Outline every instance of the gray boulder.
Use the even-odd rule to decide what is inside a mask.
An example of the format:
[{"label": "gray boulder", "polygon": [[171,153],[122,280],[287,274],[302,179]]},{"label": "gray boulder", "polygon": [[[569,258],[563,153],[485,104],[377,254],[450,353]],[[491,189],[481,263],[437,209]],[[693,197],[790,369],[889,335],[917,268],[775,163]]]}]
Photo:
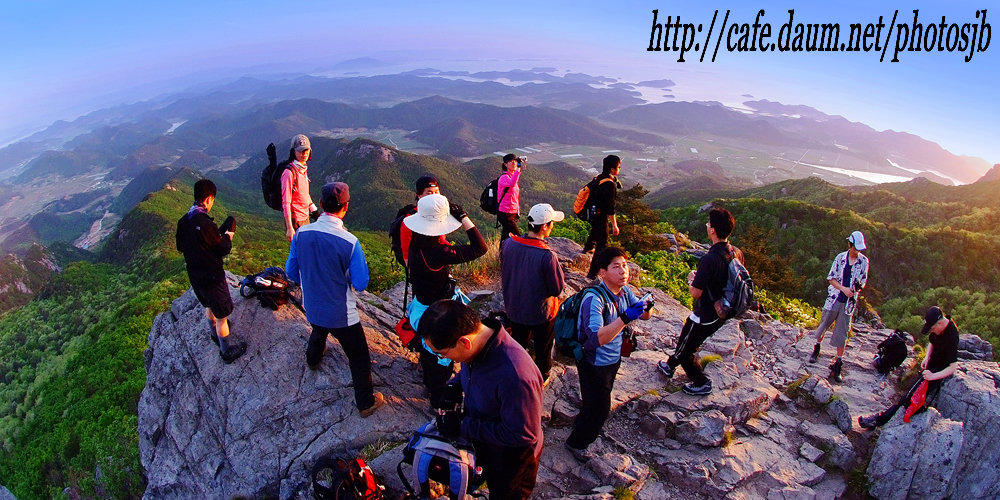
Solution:
[{"label": "gray boulder", "polygon": [[947,491],[955,473],[963,440],[963,423],[941,418],[938,412],[932,408],[927,411],[914,416],[908,424],[896,418],[881,432],[867,471],[870,483],[869,493],[881,500],[931,499],[938,500],[947,496]]},{"label": "gray boulder", "polygon": [[959,359],[967,360],[986,361],[991,361],[993,354],[993,347],[989,342],[976,335],[970,334],[960,334],[959,348]]},{"label": "gray boulder", "polygon": [[685,421],[676,427],[675,434],[676,440],[682,443],[686,443],[709,447],[720,446],[726,438],[726,433],[731,433],[733,428],[725,414],[718,410],[711,410],[707,412],[695,412],[689,415]]},{"label": "gray boulder", "polygon": [[4,486],[0,485],[0,500],[17,500],[15,496]]},{"label": "gray boulder", "polygon": [[[148,378],[138,406],[141,461],[149,480],[144,499],[266,497],[292,498],[309,488],[309,470],[314,459],[329,452],[352,454],[378,439],[397,441],[407,439],[417,425],[429,417],[411,355],[400,347],[394,336],[365,314],[363,318],[373,361],[373,379],[377,390],[384,392],[389,403],[368,419],[362,419],[356,409],[346,356],[333,338],[328,339],[328,350],[318,370],[309,369],[304,360],[305,344],[311,330],[302,313],[289,304],[277,311],[261,308],[256,300],[245,300],[231,287],[235,308],[229,318],[234,338],[248,342],[247,354],[230,365],[224,364],[210,338],[210,329],[202,309],[190,290],[172,304],[171,311],[156,316],[144,360]],[[229,274],[231,286],[237,279]]]}]

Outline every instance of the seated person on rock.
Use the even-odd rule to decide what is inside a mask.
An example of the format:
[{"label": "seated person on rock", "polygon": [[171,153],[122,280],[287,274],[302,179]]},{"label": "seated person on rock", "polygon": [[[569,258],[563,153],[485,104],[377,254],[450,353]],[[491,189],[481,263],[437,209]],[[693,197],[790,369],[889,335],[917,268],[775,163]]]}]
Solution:
[{"label": "seated person on rock", "polygon": [[897,403],[880,413],[864,417],[859,417],[858,421],[861,428],[870,429],[885,425],[901,407],[908,406],[913,395],[924,380],[928,381],[925,401],[930,402],[937,395],[943,380],[952,375],[957,370],[959,336],[957,327],[950,317],[945,315],[939,306],[929,308],[925,315],[925,324],[920,334],[925,335],[929,334],[925,357],[921,363],[921,377],[917,379],[911,388]]}]

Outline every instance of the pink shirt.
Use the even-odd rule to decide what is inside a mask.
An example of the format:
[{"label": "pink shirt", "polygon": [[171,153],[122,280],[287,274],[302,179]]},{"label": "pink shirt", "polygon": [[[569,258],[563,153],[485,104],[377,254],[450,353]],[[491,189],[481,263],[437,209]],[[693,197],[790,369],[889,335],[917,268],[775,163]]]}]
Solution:
[{"label": "pink shirt", "polygon": [[[504,172],[499,178],[498,183],[498,191],[497,196],[499,200],[502,195],[503,197],[499,204],[499,212],[504,213],[508,213],[519,214],[519,190],[518,181],[521,173],[520,169],[513,172],[509,171]],[[505,196],[504,189],[510,187]]]},{"label": "pink shirt", "polygon": [[[308,221],[310,212],[314,207],[309,191],[309,181],[307,173],[307,166],[292,161],[291,167],[283,172],[281,178],[282,202],[282,210],[285,217],[291,214],[293,221]],[[292,169],[296,170],[293,175]]]}]

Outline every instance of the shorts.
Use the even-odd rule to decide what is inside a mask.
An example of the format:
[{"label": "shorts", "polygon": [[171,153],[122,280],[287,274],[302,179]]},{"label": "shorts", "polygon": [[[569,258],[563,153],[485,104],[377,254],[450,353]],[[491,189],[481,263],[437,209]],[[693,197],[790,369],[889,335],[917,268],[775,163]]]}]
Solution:
[{"label": "shorts", "polygon": [[846,346],[848,335],[847,335],[851,325],[851,316],[846,313],[845,308],[846,303],[842,302],[835,302],[831,310],[823,309],[820,323],[815,334],[818,340],[825,332],[831,324],[835,323],[831,345],[836,348],[842,348]]},{"label": "shorts", "polygon": [[213,315],[218,319],[228,317],[232,312],[234,308],[228,284],[225,279],[218,281],[215,285],[204,286],[192,284],[192,288],[201,305],[211,310]]}]

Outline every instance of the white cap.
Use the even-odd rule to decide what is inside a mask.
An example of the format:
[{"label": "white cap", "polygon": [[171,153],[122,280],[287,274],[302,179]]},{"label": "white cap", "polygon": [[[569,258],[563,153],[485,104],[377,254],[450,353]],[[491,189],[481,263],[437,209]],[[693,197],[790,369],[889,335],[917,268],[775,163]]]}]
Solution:
[{"label": "white cap", "polygon": [[555,210],[550,204],[544,203],[534,205],[530,210],[527,218],[530,225],[541,225],[550,222],[556,222],[563,221],[565,217],[564,212]]},{"label": "white cap", "polygon": [[864,236],[861,231],[855,231],[846,239],[853,245],[856,250],[861,251],[865,251],[866,247]]}]

